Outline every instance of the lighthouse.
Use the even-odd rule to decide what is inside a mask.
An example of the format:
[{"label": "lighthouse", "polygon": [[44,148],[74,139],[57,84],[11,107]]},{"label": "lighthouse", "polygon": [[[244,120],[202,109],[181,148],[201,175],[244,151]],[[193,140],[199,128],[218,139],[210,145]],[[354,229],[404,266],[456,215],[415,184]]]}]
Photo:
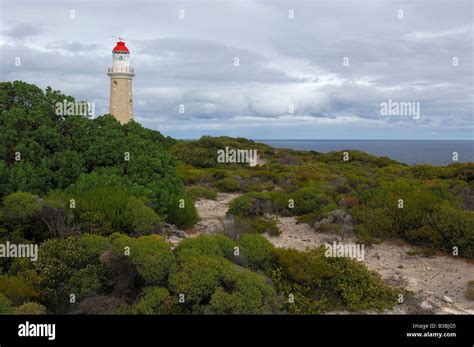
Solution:
[{"label": "lighthouse", "polygon": [[108,75],[111,81],[110,88],[110,112],[122,125],[133,119],[132,78],[135,76],[133,68],[130,67],[130,52],[121,38],[120,38],[112,52],[112,67],[108,69]]}]

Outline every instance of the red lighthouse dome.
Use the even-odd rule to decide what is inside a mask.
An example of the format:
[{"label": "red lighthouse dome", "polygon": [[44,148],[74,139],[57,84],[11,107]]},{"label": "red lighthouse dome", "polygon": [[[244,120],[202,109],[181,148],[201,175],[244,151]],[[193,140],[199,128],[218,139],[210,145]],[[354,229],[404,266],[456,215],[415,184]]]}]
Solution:
[{"label": "red lighthouse dome", "polygon": [[112,52],[124,52],[129,53],[129,51],[125,44],[126,43],[122,41],[118,41]]}]

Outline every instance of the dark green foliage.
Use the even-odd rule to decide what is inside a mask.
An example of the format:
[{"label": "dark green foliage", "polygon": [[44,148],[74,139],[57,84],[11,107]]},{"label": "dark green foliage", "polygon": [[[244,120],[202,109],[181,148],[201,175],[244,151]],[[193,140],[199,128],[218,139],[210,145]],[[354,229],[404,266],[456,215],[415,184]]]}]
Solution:
[{"label": "dark green foliage", "polygon": [[260,234],[267,233],[271,236],[277,236],[281,234],[281,232],[278,227],[277,224],[277,219],[275,218],[267,218],[255,217],[257,218],[250,219],[250,224],[254,233]]},{"label": "dark green foliage", "polygon": [[474,258],[474,212],[470,211],[459,210],[444,204],[437,207],[435,211],[424,219],[430,227],[432,231],[439,233],[434,237],[437,243],[440,238],[441,242],[438,244],[447,252],[452,254],[455,246],[458,251],[458,254],[467,258]]},{"label": "dark green foliage", "polygon": [[37,297],[39,292],[35,289],[37,282],[37,278],[34,274],[26,275],[10,276],[6,274],[0,274],[0,293],[4,295],[16,306],[33,299]]},{"label": "dark green foliage", "polygon": [[[278,285],[282,290],[286,291],[290,288],[298,289],[298,295],[304,296],[309,303],[310,310],[329,309],[335,308],[322,305],[334,300],[333,305],[340,305],[354,311],[370,309],[383,309],[392,307],[396,302],[396,294],[392,289],[385,285],[378,274],[367,270],[365,266],[352,259],[344,258],[329,258],[325,256],[325,248],[321,247],[307,252],[301,252],[290,249],[276,249],[275,252],[281,272],[275,272]],[[305,313],[304,307],[298,306],[293,309],[298,313]],[[296,288],[292,283],[297,283]]]},{"label": "dark green foliage", "polygon": [[[233,200],[229,207],[228,214],[249,217],[262,216],[265,214],[294,215],[301,215],[311,213],[320,213],[329,202],[328,198],[319,190],[311,187],[307,187],[299,190],[293,193],[271,192],[255,192],[247,193]],[[293,200],[294,207],[290,208],[290,200]]]},{"label": "dark green foliage", "polygon": [[132,238],[119,233],[111,235],[112,245],[112,253],[116,255],[124,255],[128,256],[126,252],[129,250],[129,256],[131,261],[135,266],[147,285],[152,286],[161,285],[165,283],[171,266],[173,262],[173,256],[169,247],[160,237],[156,235],[142,236],[138,238]]},{"label": "dark green foliage", "polygon": [[380,276],[376,272],[368,271],[366,267],[355,260],[344,258],[332,258],[330,262],[331,269],[334,275],[329,282],[329,286],[340,296],[347,308],[353,311],[372,309],[376,309],[380,310],[392,307],[396,302],[396,292],[384,284]]},{"label": "dark green foliage", "polygon": [[10,314],[14,313],[14,309],[10,300],[4,295],[0,293],[0,314]]},{"label": "dark green foliage", "polygon": [[[81,116],[61,116],[55,114],[55,103],[75,100],[49,88],[44,92],[37,87],[23,82],[1,82],[0,90],[0,159],[0,198],[18,190],[39,194],[44,194],[53,189],[63,189],[76,182],[81,174],[94,172],[106,167],[113,170],[115,176],[126,177],[125,182],[146,193],[145,197],[152,201],[157,212],[164,215],[169,202],[173,196],[183,193],[184,189],[181,181],[176,175],[174,160],[166,151],[176,142],[163,136],[158,132],[146,129],[133,121],[122,126],[111,116],[103,116],[91,119]],[[21,161],[15,161],[15,152],[21,152]],[[125,153],[130,153],[130,161],[125,160]]]},{"label": "dark green foliage", "polygon": [[230,205],[227,214],[232,215],[247,217],[251,217],[262,216],[267,213],[273,213],[276,209],[274,205],[272,200],[272,196],[268,193],[252,192],[243,195],[233,200]]},{"label": "dark green foliage", "polygon": [[208,304],[212,295],[220,284],[225,272],[231,268],[232,264],[224,259],[219,257],[199,256],[194,257],[189,257],[172,271],[169,280],[169,286],[172,291],[176,293],[181,293],[185,295],[186,302],[193,307],[194,312],[199,312],[201,306]]},{"label": "dark green foliage", "polygon": [[224,192],[234,192],[239,190],[240,188],[240,184],[236,179],[232,178],[224,178],[220,180],[218,180],[215,184],[215,186],[219,191]]},{"label": "dark green foliage", "polygon": [[264,236],[252,234],[247,234],[242,236],[238,243],[240,250],[240,256],[242,260],[242,265],[254,270],[260,270],[269,273],[270,270],[276,266],[276,258],[274,254],[274,247]]},{"label": "dark green foliage", "polygon": [[121,231],[138,235],[150,233],[156,229],[160,218],[150,207],[146,206],[146,201],[129,195],[124,188],[103,186],[86,191],[76,197],[77,203],[77,207],[74,211],[84,233],[97,233],[102,235],[106,235],[110,234],[114,231]]},{"label": "dark green foliage", "polygon": [[133,306],[133,313],[138,314],[170,314],[174,313],[173,308],[173,300],[170,295],[169,291],[165,288],[159,287],[146,287],[144,291],[138,302]]},{"label": "dark green foliage", "polygon": [[293,213],[296,215],[300,215],[320,211],[328,202],[328,198],[320,191],[316,189],[308,187],[299,190],[292,195],[292,199],[294,200],[294,208]]},{"label": "dark green foliage", "polygon": [[218,164],[217,160],[218,150],[223,150],[227,147],[234,149],[256,149],[260,153],[267,153],[272,152],[271,147],[263,144],[256,143],[250,140],[242,138],[218,137],[203,136],[197,141],[181,141],[172,147],[171,153],[184,163],[195,167],[204,168],[210,168],[220,166],[224,167],[229,164]]},{"label": "dark green foliage", "polygon": [[104,284],[106,280],[106,270],[103,266],[99,265],[88,265],[76,271],[72,274],[68,281],[68,288],[70,293],[74,293],[77,300],[87,296],[96,294],[102,291]]},{"label": "dark green foliage", "polygon": [[181,198],[177,197],[172,199],[168,207],[168,215],[166,221],[172,224],[181,229],[185,229],[194,225],[199,219],[196,209],[194,205],[193,201],[188,198]]},{"label": "dark green foliage", "polygon": [[223,285],[217,288],[213,294],[210,301],[210,305],[206,308],[206,312],[217,314],[269,314],[273,312],[275,303],[275,294],[274,289],[267,284],[262,276],[245,269],[235,269],[235,266],[233,271],[225,271],[222,278]]},{"label": "dark green foliage", "polygon": [[194,313],[241,314],[258,314],[271,313],[275,299],[274,291],[265,281],[263,277],[245,269],[241,269],[223,258],[203,256],[188,258],[173,270],[169,279],[169,287],[173,292],[185,294],[186,306]]},{"label": "dark green foliage", "polygon": [[229,238],[221,234],[214,235],[216,236],[201,235],[197,237],[183,240],[175,249],[175,253],[178,263],[194,257],[204,256],[222,258],[229,258],[233,255],[236,244]]},{"label": "dark green foliage", "polygon": [[[353,209],[352,214],[356,221],[361,226],[360,230],[369,235],[379,237],[402,237],[418,245],[435,249],[442,249],[450,253],[453,252],[453,247],[458,247],[459,254],[465,257],[472,257],[474,253],[474,212],[459,209],[460,201],[451,193],[446,185],[428,185],[410,181],[402,180],[396,182],[384,184],[363,195],[363,204]],[[404,201],[401,209],[400,199]]]}]

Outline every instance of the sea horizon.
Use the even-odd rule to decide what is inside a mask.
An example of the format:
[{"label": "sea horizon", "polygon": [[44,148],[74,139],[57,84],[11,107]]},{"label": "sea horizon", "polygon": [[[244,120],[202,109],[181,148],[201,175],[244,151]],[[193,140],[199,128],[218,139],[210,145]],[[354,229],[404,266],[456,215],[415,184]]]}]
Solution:
[{"label": "sea horizon", "polygon": [[[322,140],[323,139],[311,140],[298,139],[292,140],[270,139],[253,139],[253,141],[267,144],[276,148],[287,148],[295,150],[317,151],[323,153],[342,150],[359,150],[380,157],[384,156],[402,163],[412,165],[427,164],[437,166],[444,166],[455,163],[459,163],[474,162],[474,140],[468,140],[373,140],[350,139],[342,140],[338,139]],[[456,156],[454,153],[457,153],[457,161],[452,159]]]}]

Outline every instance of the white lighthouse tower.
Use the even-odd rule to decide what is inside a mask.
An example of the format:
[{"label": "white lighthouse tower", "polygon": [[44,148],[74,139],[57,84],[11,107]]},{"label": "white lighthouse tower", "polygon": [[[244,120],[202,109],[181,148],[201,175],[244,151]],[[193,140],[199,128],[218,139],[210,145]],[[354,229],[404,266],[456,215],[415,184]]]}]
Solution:
[{"label": "white lighthouse tower", "polygon": [[110,113],[122,124],[126,123],[133,118],[132,78],[135,76],[134,71],[130,66],[130,52],[121,38],[113,50],[113,58],[112,67],[108,69],[108,77],[109,75],[111,80],[110,89]]}]

